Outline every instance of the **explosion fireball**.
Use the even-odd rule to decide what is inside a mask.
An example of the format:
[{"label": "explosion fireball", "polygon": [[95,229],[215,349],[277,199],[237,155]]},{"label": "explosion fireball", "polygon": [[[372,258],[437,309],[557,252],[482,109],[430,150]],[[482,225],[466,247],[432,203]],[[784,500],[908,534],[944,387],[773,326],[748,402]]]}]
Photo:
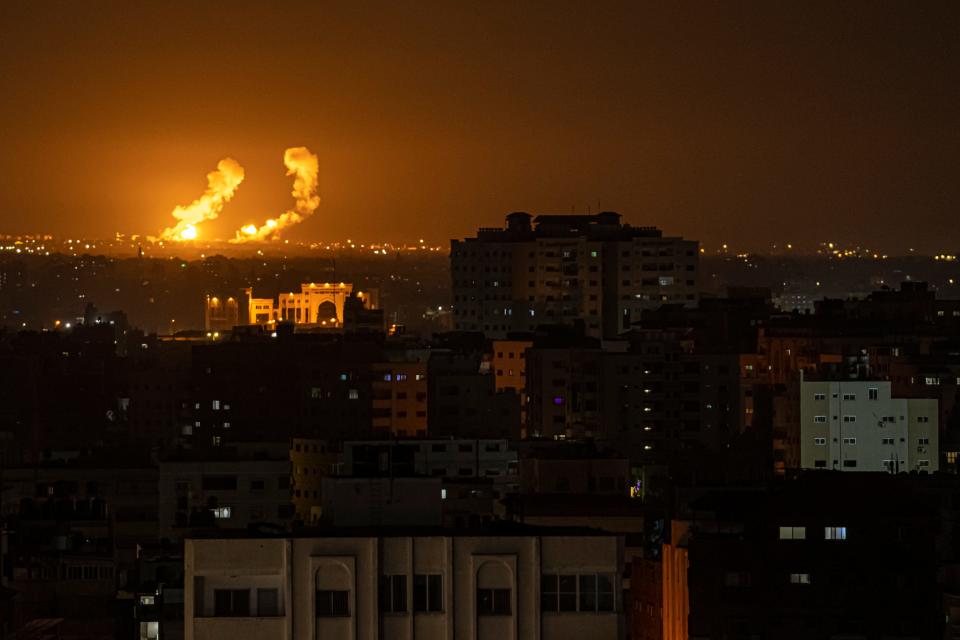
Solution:
[{"label": "explosion fireball", "polygon": [[252,241],[260,241],[276,238],[278,233],[283,229],[301,222],[314,213],[320,202],[320,198],[317,194],[318,180],[318,157],[305,147],[295,147],[286,149],[284,156],[284,163],[287,168],[287,175],[295,175],[292,194],[296,201],[295,207],[274,218],[268,219],[259,229],[254,223],[242,226],[230,243],[242,243]]},{"label": "explosion fireball", "polygon": [[198,224],[217,218],[227,202],[231,200],[244,178],[244,168],[232,158],[224,158],[217,164],[217,169],[207,175],[208,185],[203,195],[187,206],[177,206],[170,214],[179,221],[174,226],[164,229],[160,236],[160,240],[181,241],[195,240],[198,236]]}]

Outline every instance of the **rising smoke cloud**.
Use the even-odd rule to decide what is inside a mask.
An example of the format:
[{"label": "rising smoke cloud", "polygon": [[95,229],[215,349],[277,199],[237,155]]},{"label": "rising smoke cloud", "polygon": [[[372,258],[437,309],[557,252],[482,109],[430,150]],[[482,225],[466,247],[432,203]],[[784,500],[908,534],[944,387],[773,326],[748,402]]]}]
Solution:
[{"label": "rising smoke cloud", "polygon": [[230,242],[237,243],[274,239],[283,229],[301,222],[314,213],[320,202],[320,198],[317,194],[318,180],[318,157],[305,147],[287,148],[284,154],[284,163],[287,168],[287,175],[295,175],[292,194],[296,201],[295,207],[274,218],[268,219],[260,228],[253,224],[249,224],[241,228]]},{"label": "rising smoke cloud", "polygon": [[177,224],[162,231],[159,239],[173,241],[185,241],[197,239],[198,233],[197,227],[202,223],[217,218],[227,202],[231,200],[244,178],[244,168],[232,158],[224,158],[217,164],[217,169],[207,175],[208,186],[203,195],[187,206],[177,206],[170,214],[178,220]]}]

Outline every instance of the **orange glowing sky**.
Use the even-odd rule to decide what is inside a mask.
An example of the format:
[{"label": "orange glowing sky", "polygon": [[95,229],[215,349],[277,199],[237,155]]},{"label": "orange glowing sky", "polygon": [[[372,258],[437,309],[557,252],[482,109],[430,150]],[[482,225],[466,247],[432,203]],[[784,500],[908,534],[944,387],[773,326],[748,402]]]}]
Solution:
[{"label": "orange glowing sky", "polygon": [[286,237],[304,241],[336,238],[444,240],[500,223],[509,210],[564,212],[600,207],[620,211],[634,224],[653,224],[709,242],[731,241],[745,247],[830,240],[939,251],[955,245],[960,196],[960,2],[504,2],[322,3],[214,2],[9,2],[0,5],[0,232],[110,235],[115,231],[153,235],[171,224],[170,210],[198,198],[218,160],[234,157],[246,171],[244,184],[205,233],[228,239],[241,226],[289,209],[291,184],[282,161],[285,148],[305,146],[318,155],[320,208]]}]

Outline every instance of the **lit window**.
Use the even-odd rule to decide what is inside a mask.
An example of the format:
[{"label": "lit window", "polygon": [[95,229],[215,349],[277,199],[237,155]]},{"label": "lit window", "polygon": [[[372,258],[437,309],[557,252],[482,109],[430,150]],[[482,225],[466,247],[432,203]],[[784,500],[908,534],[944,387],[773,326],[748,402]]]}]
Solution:
[{"label": "lit window", "polygon": [[230,519],[232,514],[232,508],[228,506],[222,507],[216,507],[211,510],[213,514],[216,519]]},{"label": "lit window", "polygon": [[390,373],[384,374],[383,380],[388,382],[392,380],[392,375]]},{"label": "lit window", "polygon": [[948,464],[956,464],[958,456],[958,452],[954,451],[946,452],[946,460]]},{"label": "lit window", "polygon": [[842,526],[827,526],[825,529],[825,534],[824,536],[826,540],[846,540],[847,534],[846,527]]},{"label": "lit window", "polygon": [[212,410],[220,410],[220,401],[218,400],[213,400],[212,403]]},{"label": "lit window", "polygon": [[357,389],[349,389],[348,396],[350,400],[357,400],[359,397],[359,393]]},{"label": "lit window", "polygon": [[790,584],[806,585],[810,585],[810,577],[809,573],[790,573]]},{"label": "lit window", "polygon": [[779,526],[779,539],[784,540],[804,540],[806,536],[806,529],[802,526]]}]

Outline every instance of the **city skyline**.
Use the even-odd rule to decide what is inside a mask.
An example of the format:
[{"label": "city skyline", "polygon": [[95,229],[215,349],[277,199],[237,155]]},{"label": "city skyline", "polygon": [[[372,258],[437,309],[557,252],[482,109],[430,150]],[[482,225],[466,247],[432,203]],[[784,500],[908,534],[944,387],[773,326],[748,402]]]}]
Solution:
[{"label": "city skyline", "polygon": [[420,5],[410,8],[289,5],[280,11],[255,6],[101,5],[95,13],[82,6],[7,3],[0,11],[0,85],[9,98],[0,112],[0,131],[7,145],[0,155],[2,232],[110,237],[115,233],[155,235],[171,224],[170,212],[203,193],[205,176],[224,158],[233,158],[246,169],[246,178],[205,237],[230,239],[240,226],[256,225],[290,208],[291,182],[279,161],[285,149],[302,145],[317,155],[319,208],[282,238],[304,244],[333,237],[446,239],[467,236],[477,225],[493,226],[512,210],[548,213],[619,211],[634,225],[654,225],[713,246],[727,241],[752,252],[776,244],[814,245],[825,241],[879,248],[890,253],[945,252],[960,194],[952,172],[957,156],[960,44],[951,36],[960,22],[957,5],[806,4],[801,6],[747,4],[664,7],[609,4],[598,10],[570,2],[541,7]]}]

